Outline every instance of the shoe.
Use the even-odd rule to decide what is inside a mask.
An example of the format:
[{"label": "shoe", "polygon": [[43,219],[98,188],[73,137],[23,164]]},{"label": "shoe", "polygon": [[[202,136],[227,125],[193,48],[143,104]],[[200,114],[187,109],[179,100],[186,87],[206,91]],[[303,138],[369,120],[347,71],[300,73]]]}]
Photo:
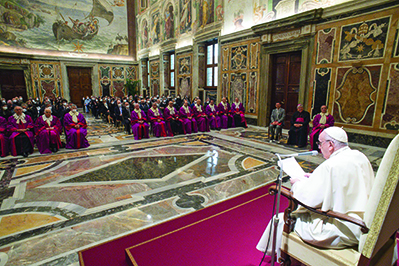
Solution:
[{"label": "shoe", "polygon": [[28,153],[26,152],[24,152],[23,155],[23,157],[28,157]]}]

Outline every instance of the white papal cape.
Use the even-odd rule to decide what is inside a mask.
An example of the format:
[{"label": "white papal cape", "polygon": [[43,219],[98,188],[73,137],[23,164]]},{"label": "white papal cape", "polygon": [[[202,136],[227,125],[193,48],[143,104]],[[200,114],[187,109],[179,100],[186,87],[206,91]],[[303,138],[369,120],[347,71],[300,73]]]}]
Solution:
[{"label": "white papal cape", "polygon": [[[319,165],[309,178],[296,182],[291,189],[295,198],[307,205],[311,207],[319,208],[323,211],[330,210],[346,214],[355,218],[362,220],[374,179],[374,173],[370,163],[366,156],[362,153],[356,150],[352,150],[348,147],[344,147],[334,152],[329,159]],[[303,240],[313,245],[328,248],[341,248],[358,244],[361,233],[360,227],[347,222],[322,216],[309,212],[303,208],[299,208],[294,214],[296,218],[295,231]],[[270,221],[256,248],[263,252],[265,251],[269,235]],[[280,256],[281,237],[283,228],[283,215],[279,214],[280,220],[277,236],[277,255]],[[272,245],[270,242],[268,249],[270,255]]]}]

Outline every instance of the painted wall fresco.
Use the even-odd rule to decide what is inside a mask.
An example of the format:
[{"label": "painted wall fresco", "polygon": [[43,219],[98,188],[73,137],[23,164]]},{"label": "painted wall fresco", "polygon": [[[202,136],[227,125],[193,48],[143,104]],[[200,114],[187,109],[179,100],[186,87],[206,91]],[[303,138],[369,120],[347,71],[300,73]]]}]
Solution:
[{"label": "painted wall fresco", "polygon": [[24,47],[34,49],[40,49],[60,51],[67,51],[73,53],[94,53],[128,55],[127,20],[127,10],[124,0],[98,0],[58,1],[54,0],[42,1],[36,1],[16,0],[14,1],[0,1],[0,8],[2,12],[0,19],[0,46],[13,46]]},{"label": "painted wall fresco", "polygon": [[151,36],[152,36],[150,40],[153,44],[156,44],[160,42],[161,38],[161,28],[160,17],[160,13],[158,12],[156,12],[152,14],[152,19],[151,32]]},{"label": "painted wall fresco", "polygon": [[229,102],[233,102],[236,97],[242,102],[246,110],[246,113],[257,114],[259,79],[259,61],[260,46],[259,39],[252,39],[254,40],[240,42],[235,44],[228,44],[221,47],[221,77],[220,96],[229,98]]},{"label": "painted wall fresco", "polygon": [[126,79],[137,80],[138,78],[138,66],[126,65],[102,64],[98,66],[99,73],[99,77],[100,95],[110,96],[123,97],[127,94],[127,92],[124,86]]},{"label": "painted wall fresco", "polygon": [[318,8],[322,8],[339,4],[345,2],[352,1],[350,0],[272,0],[259,0],[245,1],[245,5],[242,0],[225,0],[223,34],[227,34],[249,28],[255,25],[286,17]]},{"label": "painted wall fresco", "polygon": [[[318,8],[331,6],[354,0],[251,0],[243,2],[242,0],[184,0],[150,1],[140,0],[140,11],[138,17],[140,33],[138,42],[140,50],[156,45],[168,40],[180,37],[181,35],[188,36],[203,32],[209,29],[213,29],[212,26],[221,27],[221,34],[223,35],[249,28],[255,25],[264,23],[303,12]],[[158,27],[157,23],[151,24],[156,20],[160,21],[161,35],[158,39]],[[369,31],[374,35],[378,33],[378,28],[375,32],[371,22],[369,26]],[[358,26],[353,24],[352,28]],[[147,3],[150,7],[145,7]],[[153,17],[155,13],[157,17]],[[349,32],[353,29],[349,28]],[[152,38],[153,34],[156,38]]]},{"label": "painted wall fresco", "polygon": [[192,1],[190,0],[180,0],[179,3],[180,7],[179,28],[180,34],[183,34],[192,30]]},{"label": "painted wall fresco", "polygon": [[174,8],[172,4],[173,3],[168,3],[164,11],[164,13],[165,21],[164,19],[165,25],[164,27],[165,31],[165,39],[167,40],[171,39],[175,37],[175,21]]},{"label": "painted wall fresco", "polygon": [[45,96],[53,99],[58,96],[64,97],[64,94],[62,84],[61,67],[59,62],[53,62],[31,61],[31,72],[33,95],[34,98],[38,97],[42,100]]}]

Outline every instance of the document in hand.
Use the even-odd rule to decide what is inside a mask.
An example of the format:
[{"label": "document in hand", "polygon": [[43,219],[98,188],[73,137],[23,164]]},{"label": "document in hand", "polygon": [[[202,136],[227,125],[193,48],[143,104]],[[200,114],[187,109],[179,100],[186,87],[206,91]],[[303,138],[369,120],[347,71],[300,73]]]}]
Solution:
[{"label": "document in hand", "polygon": [[[278,162],[279,167],[282,167],[283,171],[289,176],[292,178],[305,179],[306,179],[304,170],[303,170],[294,157],[290,157]],[[281,161],[282,165],[280,163]]]}]

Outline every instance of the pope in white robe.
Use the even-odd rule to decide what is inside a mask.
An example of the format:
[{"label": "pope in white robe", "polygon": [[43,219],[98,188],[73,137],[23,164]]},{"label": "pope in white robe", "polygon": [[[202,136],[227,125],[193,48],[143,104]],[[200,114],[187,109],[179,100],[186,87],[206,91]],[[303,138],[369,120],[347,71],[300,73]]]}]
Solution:
[{"label": "pope in white robe", "polygon": [[[347,135],[343,129],[336,127],[331,127],[324,130],[319,137],[319,147],[326,161],[319,165],[311,175],[307,178],[291,180],[293,196],[306,205],[326,211],[330,210],[348,215],[358,219],[362,220],[374,179],[374,173],[368,158],[362,153],[356,150],[351,150],[347,145]],[[296,219],[294,230],[305,242],[320,247],[337,249],[357,245],[361,235],[360,227],[350,223],[312,213],[301,207],[292,213]],[[280,257],[281,238],[284,222],[282,213],[280,213],[277,231],[276,254]],[[267,245],[271,223],[267,227],[256,248],[264,253]],[[271,255],[272,237],[271,235],[267,254]]]}]

